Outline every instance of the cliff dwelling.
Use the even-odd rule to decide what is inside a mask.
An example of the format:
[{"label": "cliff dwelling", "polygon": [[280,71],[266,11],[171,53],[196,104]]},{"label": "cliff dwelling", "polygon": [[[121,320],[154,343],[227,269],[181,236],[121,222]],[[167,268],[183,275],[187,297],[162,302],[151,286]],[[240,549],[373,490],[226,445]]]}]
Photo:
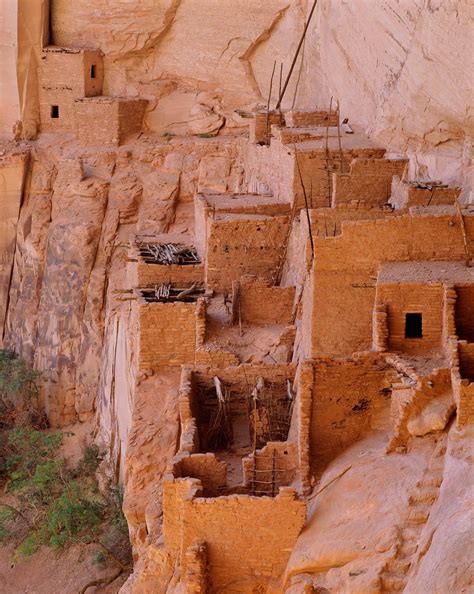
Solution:
[{"label": "cliff dwelling", "polygon": [[0,8],[0,262],[0,590],[5,593],[238,594],[438,594],[473,591],[472,434],[474,419],[474,246],[472,78],[472,31],[468,0],[389,2],[385,0],[267,0],[142,0],[17,1]]}]

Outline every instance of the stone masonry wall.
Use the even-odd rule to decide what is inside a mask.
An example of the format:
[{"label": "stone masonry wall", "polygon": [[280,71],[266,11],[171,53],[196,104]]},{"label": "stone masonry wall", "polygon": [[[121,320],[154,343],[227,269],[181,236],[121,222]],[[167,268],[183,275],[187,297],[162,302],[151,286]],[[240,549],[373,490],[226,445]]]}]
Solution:
[{"label": "stone masonry wall", "polygon": [[199,312],[198,303],[186,303],[180,302],[164,303],[159,302],[155,303],[139,303],[140,337],[140,361],[139,368],[157,370],[163,365],[176,366],[194,363],[198,332],[197,325],[199,318],[203,314]]},{"label": "stone masonry wall", "polygon": [[408,163],[406,159],[391,160],[387,159],[356,159],[351,162],[349,174],[333,173],[332,205],[348,203],[354,200],[363,202],[369,205],[375,205],[382,206],[389,201],[393,176],[402,177]]},{"label": "stone masonry wall", "polygon": [[283,487],[275,498],[235,495],[210,499],[197,496],[200,488],[199,480],[164,480],[165,514],[164,531],[165,543],[168,550],[182,553],[197,540],[205,540],[208,550],[209,576],[213,591],[251,593],[256,586],[266,589],[270,580],[277,580],[283,573],[292,548],[303,525],[306,513],[305,503],[296,499],[293,489]]},{"label": "stone masonry wall", "polygon": [[[388,322],[388,351],[398,351],[410,354],[420,354],[442,349],[443,309],[444,288],[442,284],[419,284],[411,283],[402,285],[396,284],[382,284],[377,287],[377,303],[387,304]],[[422,338],[405,338],[405,313],[416,312],[422,313]]]},{"label": "stone masonry wall", "polygon": [[[103,77],[102,57],[99,51],[91,51],[69,50],[61,48],[49,47],[42,52],[39,73],[40,131],[45,132],[74,131],[74,103],[76,99],[100,95],[102,91]],[[58,117],[52,117],[52,106],[57,106],[59,111]],[[91,65],[95,66],[95,79],[91,78]]]},{"label": "stone masonry wall", "polygon": [[216,289],[231,288],[233,280],[238,280],[242,275],[251,274],[266,280],[271,280],[278,263],[279,256],[286,235],[288,220],[286,216],[246,218],[243,214],[242,217],[230,217],[212,221],[209,232],[206,267],[206,280],[210,287]]},{"label": "stone masonry wall", "polygon": [[128,99],[104,96],[95,98],[75,99],[74,104],[73,121],[75,125],[76,136],[79,142],[84,145],[101,146],[107,145],[118,146],[130,135],[140,133],[147,100],[135,99]]},{"label": "stone masonry wall", "polygon": [[295,296],[295,287],[273,287],[269,286],[268,282],[252,277],[244,277],[240,279],[239,288],[241,316],[242,321],[254,324],[288,324],[291,319],[293,304]]},{"label": "stone masonry wall", "polygon": [[314,363],[314,380],[312,414],[310,428],[310,456],[315,472],[322,471],[327,464],[370,429],[370,421],[373,416],[385,408],[389,408],[390,392],[385,390],[388,386],[386,378],[386,366],[384,358],[372,353],[346,359],[317,359]]},{"label": "stone masonry wall", "polygon": [[[369,350],[372,346],[372,320],[375,298],[375,279],[380,262],[392,261],[427,260],[464,260],[465,254],[459,218],[449,206],[444,213],[427,215],[413,214],[378,220],[345,222],[341,236],[325,238],[314,237],[315,249],[318,256],[315,260],[312,281],[312,304],[311,336],[311,356],[315,357],[322,354],[349,355],[356,351]],[[474,217],[464,215],[464,222],[471,247],[474,242]]]}]

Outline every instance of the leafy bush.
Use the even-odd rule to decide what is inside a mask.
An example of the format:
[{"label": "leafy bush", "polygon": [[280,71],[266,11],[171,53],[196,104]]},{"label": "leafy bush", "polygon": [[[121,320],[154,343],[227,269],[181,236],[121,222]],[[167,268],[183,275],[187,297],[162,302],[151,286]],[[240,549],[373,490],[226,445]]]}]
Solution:
[{"label": "leafy bush", "polygon": [[86,448],[82,459],[75,468],[68,468],[65,460],[57,455],[65,434],[60,432],[46,432],[24,427],[11,430],[4,435],[0,451],[0,457],[3,461],[0,474],[5,481],[5,490],[15,496],[17,503],[15,507],[0,504],[0,542],[14,537],[21,540],[16,550],[23,555],[32,555],[43,545],[56,549],[75,543],[98,543],[116,562],[122,563],[106,546],[115,547],[125,551],[128,559],[128,538],[127,525],[121,509],[123,499],[121,490],[112,491],[107,497],[99,492],[95,472],[101,459],[100,453],[95,445]]},{"label": "leafy bush", "polygon": [[17,355],[14,351],[7,349],[0,349],[0,427],[7,427],[15,425],[33,425],[43,428],[47,427],[47,420],[44,412],[40,412],[38,399],[39,393],[38,384],[41,378],[41,373],[33,369],[27,361]]},{"label": "leafy bush", "polygon": [[9,408],[16,405],[19,401],[23,400],[30,401],[38,396],[38,388],[37,383],[40,377],[40,373],[32,368],[25,360],[17,355],[14,351],[7,349],[0,349],[0,400],[5,408]]}]

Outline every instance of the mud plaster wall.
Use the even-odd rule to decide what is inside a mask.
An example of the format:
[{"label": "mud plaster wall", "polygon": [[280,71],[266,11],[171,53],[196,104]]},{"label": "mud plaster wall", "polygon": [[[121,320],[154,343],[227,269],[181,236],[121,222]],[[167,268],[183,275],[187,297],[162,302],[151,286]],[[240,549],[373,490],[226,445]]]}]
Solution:
[{"label": "mud plaster wall", "polygon": [[[382,284],[377,287],[376,294],[376,303],[387,304],[388,322],[388,349],[392,351],[399,351],[410,354],[421,354],[436,350],[440,351],[442,346],[441,342],[443,333],[443,314],[444,292],[442,284],[411,284]],[[422,338],[405,338],[405,314],[411,312],[422,313]]]},{"label": "mud plaster wall", "polygon": [[[385,220],[361,221],[344,223],[342,235],[325,239],[315,237],[315,250],[318,255],[315,261],[312,283],[311,357],[320,354],[349,355],[355,351],[370,350],[372,343],[372,319],[375,296],[375,280],[379,263],[385,261],[434,260],[463,260],[465,255],[459,219],[452,211],[453,215],[406,215]],[[472,245],[474,235],[474,217],[464,216],[467,235]]]},{"label": "mud plaster wall", "polygon": [[294,499],[294,492],[285,493],[273,498],[238,495],[215,498],[190,497],[190,485],[200,485],[195,482],[166,480],[164,486],[164,511],[165,515],[164,534],[167,549],[174,552],[183,552],[198,539],[203,539],[207,544],[210,577],[213,589],[219,590],[231,586],[247,591],[245,584],[249,579],[253,584],[266,584],[270,578],[276,579],[281,576],[288,560],[290,552],[303,525],[306,511],[305,503]]},{"label": "mud plaster wall", "polygon": [[407,165],[407,160],[369,159],[365,160],[357,159],[351,162],[349,174],[333,174],[333,182],[332,205],[348,203],[354,200],[363,202],[373,206],[382,206],[389,201],[393,175],[402,177]]},{"label": "mud plaster wall", "polygon": [[388,385],[386,378],[386,365],[384,359],[372,354],[345,359],[322,359],[314,361],[314,381],[310,431],[310,455],[313,471],[320,472],[339,454],[356,441],[366,432],[371,429],[371,419],[381,411],[390,408],[390,392],[382,392]]}]

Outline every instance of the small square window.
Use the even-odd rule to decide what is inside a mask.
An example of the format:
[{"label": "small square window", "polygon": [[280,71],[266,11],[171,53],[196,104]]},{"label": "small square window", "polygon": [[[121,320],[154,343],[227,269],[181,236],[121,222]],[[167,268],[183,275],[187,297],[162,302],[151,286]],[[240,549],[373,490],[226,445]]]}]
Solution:
[{"label": "small square window", "polygon": [[405,313],[405,338],[423,338],[422,329],[422,313]]},{"label": "small square window", "polygon": [[93,63],[90,68],[90,77],[91,79],[95,79],[96,77],[96,67]]},{"label": "small square window", "polygon": [[51,108],[51,118],[55,119],[59,118],[59,106],[57,105],[52,105]]}]

